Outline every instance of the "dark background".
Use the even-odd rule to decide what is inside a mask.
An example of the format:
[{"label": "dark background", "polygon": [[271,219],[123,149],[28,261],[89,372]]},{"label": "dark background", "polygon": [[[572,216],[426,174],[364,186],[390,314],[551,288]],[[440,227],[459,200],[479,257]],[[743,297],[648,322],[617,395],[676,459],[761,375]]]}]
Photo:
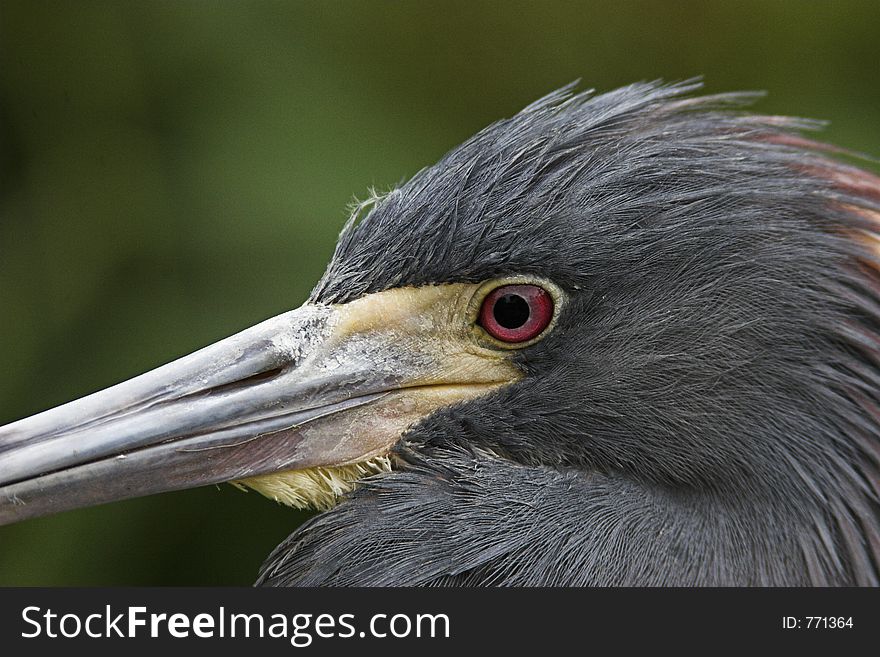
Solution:
[{"label": "dark background", "polygon": [[[770,95],[758,109],[830,120],[823,139],[880,156],[880,3],[876,2],[493,2],[1,2],[0,16],[0,425],[120,381],[301,303],[322,271],[354,195],[364,197],[370,185],[384,190],[432,162],[471,133],[575,78],[601,90],[642,79],[705,76],[707,90],[765,89]],[[225,486],[120,503],[0,528],[0,584],[248,584],[264,556],[306,516],[250,494]]]}]

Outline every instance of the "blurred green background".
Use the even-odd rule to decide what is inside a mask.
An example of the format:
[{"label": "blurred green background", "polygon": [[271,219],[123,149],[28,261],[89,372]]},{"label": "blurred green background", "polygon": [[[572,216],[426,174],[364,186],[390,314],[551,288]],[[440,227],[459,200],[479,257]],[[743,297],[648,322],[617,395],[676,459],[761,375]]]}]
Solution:
[{"label": "blurred green background", "polygon": [[[825,139],[853,149],[880,155],[880,2],[473,2],[0,2],[0,425],[120,381],[301,303],[322,272],[353,196],[401,182],[480,128],[575,78],[602,90],[641,79],[705,76],[708,90],[765,89],[771,93],[758,109],[831,120]],[[249,584],[267,553],[306,516],[225,486],[130,501],[0,528],[0,585],[74,584]]]}]

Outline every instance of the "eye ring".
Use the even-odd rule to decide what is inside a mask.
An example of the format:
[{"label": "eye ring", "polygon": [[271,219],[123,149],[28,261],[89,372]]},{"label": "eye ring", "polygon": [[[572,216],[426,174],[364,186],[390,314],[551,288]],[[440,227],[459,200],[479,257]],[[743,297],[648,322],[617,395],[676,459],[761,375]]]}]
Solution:
[{"label": "eye ring", "polygon": [[477,323],[492,337],[501,342],[512,345],[530,342],[542,334],[554,318],[554,300],[552,295],[541,286],[527,283],[502,284],[486,295],[481,304]]}]

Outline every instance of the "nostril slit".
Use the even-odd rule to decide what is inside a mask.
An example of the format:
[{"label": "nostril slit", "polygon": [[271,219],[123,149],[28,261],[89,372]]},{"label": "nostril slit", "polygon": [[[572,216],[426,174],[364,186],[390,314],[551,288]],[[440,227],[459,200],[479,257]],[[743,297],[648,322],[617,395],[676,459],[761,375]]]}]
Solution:
[{"label": "nostril slit", "polygon": [[238,389],[242,389],[263,382],[273,379],[280,375],[284,370],[284,366],[279,366],[250,376],[243,379],[214,387],[204,391],[208,395],[214,395],[232,391]]},{"label": "nostril slit", "polygon": [[277,366],[241,379],[209,388],[190,393],[181,397],[177,398],[177,400],[189,398],[193,398],[214,396],[250,387],[257,384],[271,380],[279,376],[285,370],[285,366]]}]

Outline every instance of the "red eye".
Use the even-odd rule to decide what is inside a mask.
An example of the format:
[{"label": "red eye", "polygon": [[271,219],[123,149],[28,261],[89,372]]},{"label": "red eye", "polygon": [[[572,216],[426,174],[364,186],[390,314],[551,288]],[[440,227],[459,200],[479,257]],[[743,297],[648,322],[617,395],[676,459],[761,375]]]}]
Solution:
[{"label": "red eye", "polygon": [[529,284],[512,284],[498,287],[486,296],[480,310],[478,323],[494,338],[507,343],[516,343],[529,341],[538,336],[549,324],[552,319],[554,306],[552,296],[541,287]]}]

